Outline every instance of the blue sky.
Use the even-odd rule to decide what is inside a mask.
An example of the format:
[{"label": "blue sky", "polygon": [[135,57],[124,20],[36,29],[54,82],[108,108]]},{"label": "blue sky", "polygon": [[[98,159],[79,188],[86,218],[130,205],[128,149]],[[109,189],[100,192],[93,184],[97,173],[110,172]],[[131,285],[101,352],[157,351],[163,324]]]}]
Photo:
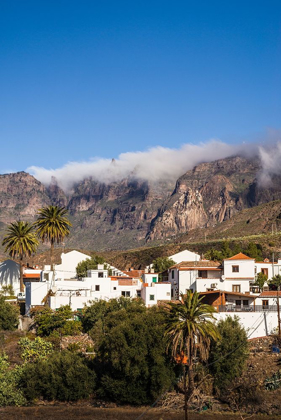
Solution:
[{"label": "blue sky", "polygon": [[179,149],[185,143],[197,144],[215,138],[227,143],[239,143],[261,138],[268,128],[281,129],[281,1],[252,0],[218,1],[156,1],[58,0],[54,1],[0,0],[0,136],[1,142],[0,173],[23,170],[32,165],[48,168],[58,168],[70,161],[86,161],[93,157],[112,158],[129,151],[143,151],[151,147],[160,146]]}]

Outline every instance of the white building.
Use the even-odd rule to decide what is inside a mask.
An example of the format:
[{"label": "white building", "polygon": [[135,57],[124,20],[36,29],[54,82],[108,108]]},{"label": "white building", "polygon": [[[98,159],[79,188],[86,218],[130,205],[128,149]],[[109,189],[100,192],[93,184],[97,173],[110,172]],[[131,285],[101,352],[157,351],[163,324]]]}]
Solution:
[{"label": "white building", "polygon": [[220,284],[222,272],[221,264],[218,262],[206,260],[202,260],[200,261],[183,261],[169,268],[168,273],[168,280],[171,284],[171,295],[172,299],[177,299],[181,293],[185,294],[188,289],[195,291],[206,291],[210,289],[220,289]]},{"label": "white building", "polygon": [[[184,261],[200,261],[200,255],[186,249],[170,256],[168,258],[173,260],[176,264],[178,264]],[[149,269],[153,268],[153,264],[151,264],[146,267],[148,269]]]},{"label": "white building", "polygon": [[16,296],[20,291],[20,264],[12,260],[8,259],[0,263],[0,291],[3,286],[12,286],[13,289]]}]

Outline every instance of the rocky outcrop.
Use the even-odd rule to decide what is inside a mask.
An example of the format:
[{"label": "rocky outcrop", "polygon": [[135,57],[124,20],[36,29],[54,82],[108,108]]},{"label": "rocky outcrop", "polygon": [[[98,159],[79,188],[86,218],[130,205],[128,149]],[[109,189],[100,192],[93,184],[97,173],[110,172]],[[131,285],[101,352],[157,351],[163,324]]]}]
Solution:
[{"label": "rocky outcrop", "polygon": [[187,172],[177,181],[175,189],[171,197],[162,207],[159,211],[156,217],[152,222],[150,230],[147,236],[147,241],[162,239],[174,235],[185,233],[189,230],[196,228],[212,226],[230,218],[236,213],[249,205],[247,201],[250,186],[254,183],[257,172],[259,169],[259,163],[240,157],[231,157],[233,158],[223,159],[209,163],[203,163],[197,166],[192,170]]},{"label": "rocky outcrop", "polygon": [[2,235],[6,224],[11,221],[19,219],[34,221],[38,209],[49,204],[55,204],[67,207],[73,227],[70,236],[65,243],[67,247],[102,250],[135,248],[145,244],[145,241],[158,241],[180,234],[184,234],[193,229],[213,226],[231,218],[241,210],[277,199],[281,199],[281,177],[275,176],[270,185],[265,186],[258,182],[260,166],[258,159],[248,159],[237,156],[208,163],[201,163],[192,170],[188,171],[177,180],[176,185],[166,182],[151,183],[134,178],[134,174],[121,181],[108,184],[98,182],[90,178],[86,179],[74,186],[72,190],[66,193],[60,188],[54,178],[47,188],[32,176],[24,172],[4,175],[0,175],[0,231]]}]

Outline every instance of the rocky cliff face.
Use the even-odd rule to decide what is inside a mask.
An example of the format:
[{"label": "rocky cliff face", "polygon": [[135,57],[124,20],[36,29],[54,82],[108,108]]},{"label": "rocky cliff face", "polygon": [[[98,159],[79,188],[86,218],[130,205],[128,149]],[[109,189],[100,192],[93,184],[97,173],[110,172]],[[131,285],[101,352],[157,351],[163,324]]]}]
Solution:
[{"label": "rocky cliff face", "polygon": [[210,227],[229,219],[240,210],[281,198],[281,186],[280,177],[274,177],[270,186],[261,187],[257,180],[257,175],[260,168],[258,160],[233,157],[209,163],[202,163],[179,178],[175,186],[170,183],[153,184],[133,177],[109,184],[103,184],[88,178],[78,184],[67,194],[59,188],[54,178],[47,188],[29,174],[22,172],[0,176],[0,232],[2,236],[6,224],[17,219],[35,221],[37,209],[50,204],[57,204],[68,208],[73,227],[71,235],[66,242],[66,246],[100,250],[133,248],[143,245],[148,241],[162,240],[198,228]]},{"label": "rocky cliff face", "polygon": [[177,181],[175,189],[169,200],[161,207],[156,217],[152,222],[150,230],[147,236],[147,241],[165,238],[176,234],[185,233],[189,230],[200,227],[202,228],[214,225],[230,218],[236,213],[254,203],[249,201],[250,188],[255,182],[256,175],[259,169],[259,163],[254,160],[250,160],[239,157],[224,159],[209,163],[203,163],[197,166],[192,170],[187,172]]}]

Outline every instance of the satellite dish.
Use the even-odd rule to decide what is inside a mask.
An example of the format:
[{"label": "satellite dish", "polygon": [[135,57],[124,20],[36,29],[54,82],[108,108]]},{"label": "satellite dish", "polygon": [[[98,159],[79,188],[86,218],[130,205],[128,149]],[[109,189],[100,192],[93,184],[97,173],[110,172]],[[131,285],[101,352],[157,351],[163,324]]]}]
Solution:
[{"label": "satellite dish", "polygon": [[225,275],[222,275],[221,277],[221,281],[224,281],[225,279]]}]

